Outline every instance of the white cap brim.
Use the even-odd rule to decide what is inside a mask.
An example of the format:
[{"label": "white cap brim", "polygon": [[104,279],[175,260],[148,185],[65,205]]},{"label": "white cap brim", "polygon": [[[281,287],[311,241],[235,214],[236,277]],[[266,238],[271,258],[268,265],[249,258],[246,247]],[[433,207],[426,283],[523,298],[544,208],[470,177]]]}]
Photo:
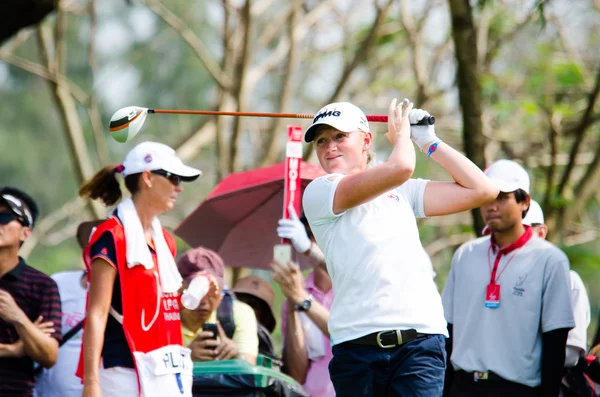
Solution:
[{"label": "white cap brim", "polygon": [[309,143],[313,141],[318,128],[323,125],[329,126],[334,128],[342,132],[349,133],[359,129],[361,129],[356,127],[356,123],[346,120],[345,122],[339,118],[336,119],[331,117],[323,120],[319,120],[318,122],[313,124],[305,131],[304,138],[304,143]]},{"label": "white cap brim", "polygon": [[196,179],[201,175],[202,175],[202,171],[186,165],[177,158],[174,158],[170,165],[163,165],[162,169],[180,177],[185,181],[188,182],[192,181]]},{"label": "white cap brim", "polygon": [[513,192],[519,189],[520,189],[520,187],[518,183],[508,182],[507,181],[495,178],[489,178],[492,183],[502,192],[507,193]]}]

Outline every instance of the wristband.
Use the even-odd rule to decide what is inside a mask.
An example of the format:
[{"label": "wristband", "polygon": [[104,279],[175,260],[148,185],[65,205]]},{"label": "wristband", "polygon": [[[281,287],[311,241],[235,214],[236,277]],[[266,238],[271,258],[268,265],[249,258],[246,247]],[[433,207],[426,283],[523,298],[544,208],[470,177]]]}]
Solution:
[{"label": "wristband", "polygon": [[443,142],[441,141],[443,140],[439,140],[437,141],[436,141],[429,146],[427,153],[427,157],[429,157],[437,150],[439,143]]}]

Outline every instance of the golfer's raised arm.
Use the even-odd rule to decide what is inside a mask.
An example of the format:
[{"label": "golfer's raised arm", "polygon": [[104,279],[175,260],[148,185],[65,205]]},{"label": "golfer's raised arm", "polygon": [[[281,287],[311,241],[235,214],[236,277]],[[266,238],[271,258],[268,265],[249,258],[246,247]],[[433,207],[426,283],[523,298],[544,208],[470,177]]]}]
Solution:
[{"label": "golfer's raised arm", "polygon": [[[374,167],[347,174],[338,184],[333,201],[333,211],[337,214],[354,207],[358,206],[375,198],[384,193],[401,185],[411,177],[414,171],[416,158],[414,148],[410,139],[410,131],[409,114],[414,104],[406,99],[400,104],[396,106],[396,98],[389,104],[388,131],[385,135],[394,146],[393,150],[385,163]],[[367,132],[361,149],[365,153],[365,157],[372,139],[372,134]]]},{"label": "golfer's raised arm", "polygon": [[454,182],[431,181],[427,184],[424,194],[424,211],[426,216],[435,216],[456,213],[479,207],[494,200],[499,192],[484,173],[472,162],[466,157],[448,145],[440,141],[435,151],[431,153],[430,157],[442,166],[454,180]]}]

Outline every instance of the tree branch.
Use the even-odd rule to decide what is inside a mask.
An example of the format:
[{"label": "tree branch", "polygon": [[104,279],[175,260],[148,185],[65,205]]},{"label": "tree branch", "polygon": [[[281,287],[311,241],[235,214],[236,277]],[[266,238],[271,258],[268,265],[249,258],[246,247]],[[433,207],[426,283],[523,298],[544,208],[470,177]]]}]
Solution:
[{"label": "tree branch", "polygon": [[[241,18],[241,27],[243,34],[242,44],[236,64],[234,75],[233,95],[237,105],[236,111],[240,112],[245,109],[244,80],[246,76],[247,66],[249,62],[251,27],[251,0],[246,0],[244,5],[241,10],[240,14]],[[233,131],[230,143],[229,166],[228,168],[229,172],[237,171],[239,166],[238,151],[240,131],[241,131],[241,117],[236,117],[233,122]]]},{"label": "tree branch", "polygon": [[[261,64],[250,68],[245,82],[246,86],[244,89],[245,92],[251,92],[256,84],[268,73],[281,63],[289,52],[290,42],[287,37],[279,41],[277,46]],[[333,0],[327,0],[322,2],[299,21],[293,35],[294,39],[299,42],[319,20],[323,16],[328,14],[331,10]]]},{"label": "tree branch", "polygon": [[[278,112],[284,112],[293,96],[294,90],[292,84],[292,78],[295,74],[298,65],[298,61],[296,41],[294,38],[294,32],[296,28],[297,20],[296,16],[299,8],[299,4],[297,1],[292,3],[288,21],[289,51],[285,68],[281,81],[281,92],[279,99]],[[260,167],[263,167],[275,163],[281,152],[282,147],[280,139],[284,124],[284,120],[280,118],[274,118],[269,127],[270,135],[267,144],[267,150]]]},{"label": "tree branch", "polygon": [[[89,103],[87,109],[97,154],[101,164],[105,165],[109,163],[109,157],[107,149],[106,134],[102,124],[100,108],[95,94],[95,90],[92,87],[89,98]],[[92,82],[94,82],[97,69],[97,64],[95,54],[95,42],[97,23],[95,4],[96,0],[88,0],[88,14],[90,23],[89,32],[88,55],[88,63],[92,76]]]},{"label": "tree branch", "polygon": [[423,59],[421,39],[420,31],[415,28],[414,17],[410,12],[406,0],[400,0],[401,16],[401,23],[408,36],[408,40],[412,55],[412,67],[417,87],[417,93],[415,102],[421,106],[426,101],[426,87],[425,76],[426,74]]},{"label": "tree branch", "polygon": [[[85,141],[83,131],[74,100],[68,85],[49,80],[48,81],[64,125],[67,140],[77,180],[80,185],[93,175],[93,169],[89,157],[89,153]],[[41,23],[38,29],[38,42],[40,54],[49,69],[53,63],[56,67],[53,71],[56,76],[61,68],[59,63],[57,65],[55,60],[51,59],[48,51],[53,41],[52,34],[50,30],[46,28],[46,24]],[[89,210],[94,217],[99,219],[103,216],[102,209],[92,200],[88,200]]]},{"label": "tree branch", "polygon": [[[475,29],[473,22],[471,6],[467,0],[449,0],[453,35],[457,65],[457,77],[459,92],[459,101],[462,112],[463,126],[463,148],[466,156],[481,169],[485,169],[485,142],[482,124],[481,92],[479,82],[479,75],[477,55],[477,41]],[[483,228],[484,223],[478,210],[474,208],[471,212],[473,219],[473,226],[478,235]]]},{"label": "tree branch", "polygon": [[505,34],[500,36],[488,44],[488,50],[485,56],[484,61],[484,66],[486,71],[489,67],[489,66],[500,50],[504,44],[512,42],[515,37],[530,23],[533,18],[537,15],[538,11],[537,7],[533,7],[529,14],[510,31]]},{"label": "tree branch", "polygon": [[470,232],[471,233],[466,233],[456,234],[436,240],[425,247],[425,249],[431,258],[437,255],[442,251],[448,248],[455,247],[473,239],[474,234]]},{"label": "tree branch", "polygon": [[87,106],[89,99],[89,97],[86,92],[71,81],[68,80],[64,75],[56,73],[52,73],[47,67],[9,53],[4,53],[0,52],[0,60],[43,78],[48,81],[58,85],[60,84],[64,85],[68,85],[73,96],[80,104]]},{"label": "tree branch", "polygon": [[25,242],[19,251],[19,255],[25,258],[27,258],[41,239],[53,228],[66,217],[73,216],[79,217],[86,204],[84,200],[78,197],[75,197],[67,202],[58,209],[52,212],[38,221],[36,226],[29,238]]},{"label": "tree branch", "polygon": [[575,137],[569,153],[571,160],[563,172],[556,194],[557,196],[561,196],[568,183],[574,167],[575,158],[584,139],[585,133],[589,126],[592,124],[594,107],[600,91],[600,67],[599,65],[596,75],[594,87],[588,95],[587,106],[574,132]]},{"label": "tree branch", "polygon": [[196,54],[211,76],[219,86],[222,89],[228,90],[231,89],[232,82],[228,75],[224,73],[219,66],[214,60],[199,37],[186,25],[184,21],[167,8],[164,4],[153,0],[146,0],[145,4],[166,23],[174,29]]},{"label": "tree branch", "polygon": [[383,7],[377,6],[377,13],[374,21],[366,37],[354,54],[352,61],[346,64],[339,80],[333,92],[326,103],[334,102],[346,84],[354,70],[363,62],[368,59],[375,39],[391,5],[394,0],[388,0]]}]

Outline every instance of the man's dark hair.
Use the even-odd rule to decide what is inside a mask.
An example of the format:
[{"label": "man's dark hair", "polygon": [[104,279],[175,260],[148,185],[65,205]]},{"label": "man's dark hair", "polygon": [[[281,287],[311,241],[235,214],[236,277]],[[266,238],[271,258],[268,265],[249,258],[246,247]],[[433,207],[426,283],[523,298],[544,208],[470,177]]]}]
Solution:
[{"label": "man's dark hair", "polygon": [[[515,191],[514,192],[515,199],[517,203],[520,203],[527,200],[528,195],[527,191],[526,193],[523,189],[519,189]],[[522,218],[523,220],[526,216],[529,210],[529,208],[526,209],[526,210],[522,212]]]}]

